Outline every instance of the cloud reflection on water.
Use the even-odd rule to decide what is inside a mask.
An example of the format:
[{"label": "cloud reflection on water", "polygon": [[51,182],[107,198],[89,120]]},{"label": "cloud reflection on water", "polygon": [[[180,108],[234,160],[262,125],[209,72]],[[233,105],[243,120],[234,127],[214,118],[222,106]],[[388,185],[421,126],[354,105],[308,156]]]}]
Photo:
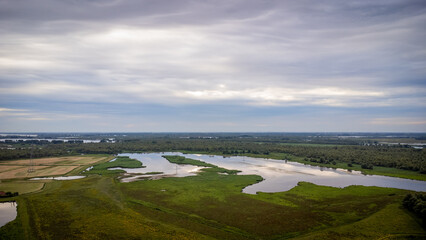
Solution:
[{"label": "cloud reflection on water", "polygon": [[[193,176],[202,168],[189,165],[179,165],[168,162],[162,155],[179,155],[213,164],[223,168],[230,169],[241,170],[240,175],[248,175],[253,174],[262,176],[264,181],[245,187],[242,192],[253,194],[259,191],[264,192],[275,192],[286,191],[296,186],[298,182],[303,181],[310,182],[316,184],[337,187],[344,187],[352,185],[360,185],[397,188],[418,191],[426,191],[426,182],[399,178],[371,175],[364,175],[357,171],[349,171],[342,169],[336,169],[306,165],[290,161],[255,158],[237,156],[229,157],[195,154],[185,154],[173,152],[167,152],[165,153],[127,154],[121,154],[141,161],[146,168],[128,169],[124,169],[129,173],[144,174],[152,172],[162,172],[162,174],[154,177],[178,177]],[[124,181],[138,180],[141,177],[153,177],[154,175],[140,175],[125,179]]]}]

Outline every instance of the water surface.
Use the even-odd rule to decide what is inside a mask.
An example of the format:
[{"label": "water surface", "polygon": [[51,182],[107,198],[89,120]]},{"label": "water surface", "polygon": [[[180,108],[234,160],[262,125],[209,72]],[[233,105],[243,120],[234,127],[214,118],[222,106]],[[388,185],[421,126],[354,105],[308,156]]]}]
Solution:
[{"label": "water surface", "polygon": [[[191,165],[183,165],[171,163],[166,159],[161,156],[166,155],[176,155],[181,153],[172,153],[158,153],[136,154],[119,154],[119,156],[127,156],[131,158],[136,160],[141,161],[145,168],[108,168],[112,170],[117,169],[125,170],[127,173],[134,174],[144,174],[143,177],[148,178],[155,177],[153,178],[168,177],[178,177],[195,176],[202,167],[199,167]],[[141,178],[141,176],[134,176],[132,177],[123,178],[121,181],[126,182],[137,180]],[[148,174],[153,172],[159,173],[161,174]]]},{"label": "water surface", "polygon": [[246,157],[239,156],[227,157],[211,155],[174,153],[169,152],[165,153],[127,154],[120,154],[138,160],[148,167],[139,169],[124,169],[130,173],[163,172],[172,176],[186,176],[195,174],[192,170],[196,166],[172,164],[162,157],[162,155],[179,155],[213,164],[223,168],[240,170],[242,174],[254,174],[263,177],[264,181],[245,187],[242,192],[253,194],[259,191],[264,192],[275,192],[286,191],[296,186],[298,182],[303,181],[310,182],[315,184],[336,187],[344,187],[352,185],[374,186],[395,188],[418,191],[426,191],[426,182],[414,180],[382,176],[374,175],[364,175],[357,171],[349,171],[342,169],[335,169],[315,166],[311,166],[289,161]]},{"label": "water surface", "polygon": [[[94,139],[96,140],[90,139],[68,139],[60,138],[54,139],[48,138],[50,139],[38,138],[2,138],[1,137],[0,142],[4,142],[9,141],[15,142],[24,141],[22,142],[29,141],[44,141],[51,142],[55,141],[68,142],[79,141],[83,141],[83,143],[99,143],[102,141],[99,139]],[[114,140],[113,142],[115,142]]]},{"label": "water surface", "polygon": [[5,225],[9,222],[14,220],[16,218],[17,214],[17,209],[16,211],[17,203],[15,202],[1,202],[0,205],[0,227],[4,226]]},{"label": "water surface", "polygon": [[61,176],[59,177],[41,177],[28,179],[31,180],[72,180],[84,178],[87,176]]}]

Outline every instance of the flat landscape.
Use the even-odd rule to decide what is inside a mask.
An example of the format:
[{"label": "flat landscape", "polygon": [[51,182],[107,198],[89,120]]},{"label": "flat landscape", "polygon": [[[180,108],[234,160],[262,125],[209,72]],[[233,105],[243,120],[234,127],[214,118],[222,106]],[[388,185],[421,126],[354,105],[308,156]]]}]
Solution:
[{"label": "flat landscape", "polygon": [[[9,161],[0,161],[0,179],[7,179],[28,178],[46,176],[57,176],[66,174],[76,169],[86,166],[90,166],[97,162],[106,160],[110,156],[75,156],[71,157],[66,157],[44,158],[35,159],[31,160],[29,159]],[[36,171],[28,171],[30,166]]]},{"label": "flat landscape", "polygon": [[[371,186],[350,186],[342,188],[323,186],[301,181],[288,191],[245,193],[243,189],[266,180],[255,174],[246,174],[231,168],[224,168],[186,156],[212,161],[216,158],[225,163],[241,159],[241,164],[250,164],[249,159],[244,160],[243,155],[263,159],[266,150],[272,147],[268,144],[247,144],[246,140],[237,139],[224,141],[225,145],[237,147],[239,151],[228,149],[225,156],[192,154],[186,155],[164,155],[174,144],[185,148],[208,147],[213,155],[222,140],[188,140],[180,138],[164,138],[169,142],[162,145],[162,137],[146,140],[142,136],[140,148],[150,147],[148,143],[165,151],[132,154],[129,149],[135,141],[129,141],[127,147],[123,143],[117,145],[129,154],[107,155],[91,154],[33,159],[36,176],[85,176],[85,178],[73,180],[29,180],[29,175],[22,177],[16,173],[28,171],[29,159],[2,160],[0,166],[4,177],[8,174],[15,177],[2,180],[0,190],[6,192],[19,192],[19,196],[0,199],[4,201],[14,201],[18,203],[16,219],[0,228],[0,239],[425,239],[424,217],[404,206],[404,202],[408,195],[420,196],[423,192]],[[144,162],[149,157],[151,164],[160,161],[172,164],[169,172],[147,172]],[[178,177],[173,172],[181,167],[194,166],[202,169],[190,176]],[[292,176],[295,172],[279,170],[265,159],[265,165],[254,167]],[[308,149],[302,152],[322,151],[323,146],[318,144],[291,147],[294,154],[301,147]],[[388,150],[397,152],[406,151],[411,155],[420,154],[421,161],[424,150],[414,150],[392,146]],[[113,144],[96,143],[92,145],[78,145],[87,149],[118,146]],[[290,153],[268,152],[268,156],[300,159]],[[341,148],[341,153],[352,151],[355,145],[347,147],[334,142]],[[403,170],[413,174],[414,179],[424,175],[417,171]],[[284,169],[291,166],[282,160],[273,160],[276,165],[281,162]],[[367,149],[373,154],[383,148],[372,146]],[[123,182],[119,179],[138,177],[137,181]],[[47,144],[42,146],[49,154],[51,145]],[[393,155],[387,155],[387,161],[394,161]],[[77,145],[67,144],[70,151]],[[323,169],[323,171],[332,173],[334,169]],[[336,162],[339,167],[344,162]],[[287,145],[278,143],[277,147]]]},{"label": "flat landscape", "polygon": [[159,180],[119,183],[111,177],[94,176],[84,179],[69,181],[59,181],[48,183],[44,191],[35,195],[23,195],[18,201],[18,218],[0,230],[2,235],[16,239],[34,238],[39,239],[94,239],[108,236],[109,239],[136,239],[140,238],[173,239],[271,239],[297,237],[304,239],[332,238],[339,239],[350,239],[354,237],[368,239],[390,236],[407,237],[421,239],[425,236],[424,230],[416,219],[408,212],[401,208],[401,200],[407,192],[403,190],[356,186],[342,189],[303,183],[290,191],[281,193],[251,195],[241,193],[241,189],[260,180],[257,176],[220,175],[215,172],[207,172],[195,177],[177,178],[166,178]]},{"label": "flat landscape", "polygon": [[[44,183],[35,182],[27,179],[38,177],[64,176],[79,172],[91,166],[96,163],[106,161],[112,159],[112,156],[104,155],[94,155],[90,156],[71,156],[47,158],[29,159],[6,161],[0,161],[0,190],[7,192],[13,192],[26,193],[39,190],[44,186]],[[31,167],[32,171],[28,171]]]},{"label": "flat landscape", "polygon": [[30,160],[30,159],[17,160],[4,162],[0,162],[0,167],[6,165],[29,166],[31,161],[34,166],[53,166],[57,165],[64,166],[69,165],[78,166],[92,164],[98,162],[102,156],[68,156],[66,157],[59,157],[39,158]]},{"label": "flat landscape", "polygon": [[138,240],[142,239],[295,240],[426,240],[426,0],[212,0],[208,1],[196,0],[0,0],[0,240]]},{"label": "flat landscape", "polygon": [[19,180],[15,181],[2,181],[0,184],[0,189],[5,192],[19,192],[20,194],[24,194],[34,192],[40,190],[44,187],[44,182],[33,182],[22,180]]}]

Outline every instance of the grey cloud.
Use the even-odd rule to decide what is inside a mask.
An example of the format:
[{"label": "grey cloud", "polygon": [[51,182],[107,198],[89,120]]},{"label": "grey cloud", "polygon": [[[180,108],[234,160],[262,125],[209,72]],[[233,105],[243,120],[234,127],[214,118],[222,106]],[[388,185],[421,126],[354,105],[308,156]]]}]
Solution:
[{"label": "grey cloud", "polygon": [[410,106],[423,107],[426,84],[425,80],[426,50],[426,3],[417,0],[367,1],[292,1],[272,0],[268,1],[248,0],[206,1],[184,0],[169,1],[71,0],[64,1],[42,0],[0,1],[0,100],[12,108],[15,100],[33,98],[45,101],[88,102],[95,104],[101,102],[131,104],[135,103],[189,106],[196,104],[234,104],[240,106],[329,106],[333,107]]},{"label": "grey cloud", "polygon": [[[1,15],[0,19],[7,20],[13,19],[21,21],[26,19],[33,21],[56,21],[73,20],[84,21],[89,20],[116,21],[122,19],[141,19],[134,22],[143,23],[144,17],[153,24],[162,22],[172,25],[176,23],[183,23],[189,25],[215,23],[226,20],[243,20],[252,19],[271,11],[281,14],[279,22],[286,22],[286,16],[314,25],[334,22],[332,24],[356,24],[368,22],[371,18],[380,17],[381,20],[421,13],[425,7],[424,1],[419,0],[405,1],[322,1],[293,1],[271,0],[267,1],[247,0],[198,1],[190,0],[176,0],[172,1],[164,0],[129,0],[125,1],[115,0],[94,1],[76,0],[57,1],[51,0],[11,0],[0,2]],[[339,22],[333,21],[333,17],[339,17]]]},{"label": "grey cloud", "polygon": [[253,0],[245,1],[240,0],[222,1],[204,1],[182,0],[169,1],[167,0],[146,0],[140,1],[136,0],[120,1],[95,1],[73,0],[64,1],[44,0],[32,0],[24,1],[4,1],[0,3],[1,11],[1,19],[13,19],[37,21],[84,20],[97,20],[116,21],[120,19],[148,18],[153,17],[152,21],[164,21],[166,16],[169,23],[174,24],[176,21],[195,24],[206,23],[206,19],[214,20],[218,20],[222,18],[245,18],[253,15],[270,5],[266,2],[261,2]]}]

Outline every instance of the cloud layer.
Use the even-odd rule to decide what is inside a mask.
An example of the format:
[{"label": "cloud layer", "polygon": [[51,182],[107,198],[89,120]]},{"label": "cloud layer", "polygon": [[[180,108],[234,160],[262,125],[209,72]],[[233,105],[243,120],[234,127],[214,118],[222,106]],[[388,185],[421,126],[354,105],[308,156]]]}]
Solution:
[{"label": "cloud layer", "polygon": [[[257,1],[253,0],[203,1],[182,0],[172,1],[71,0],[63,1],[38,0],[0,1],[0,115],[1,131],[283,131],[425,131],[426,109],[426,4],[422,1],[393,0],[389,1]],[[177,119],[173,125],[163,118],[168,114]],[[97,125],[100,119],[107,120],[104,125]]]}]

